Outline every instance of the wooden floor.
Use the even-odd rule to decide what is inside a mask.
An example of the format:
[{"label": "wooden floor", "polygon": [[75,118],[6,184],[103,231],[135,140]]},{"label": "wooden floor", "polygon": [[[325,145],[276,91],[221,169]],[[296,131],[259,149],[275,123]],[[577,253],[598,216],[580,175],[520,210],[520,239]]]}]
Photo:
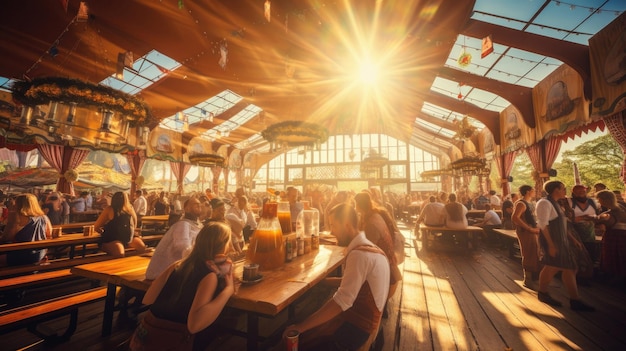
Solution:
[{"label": "wooden floor", "polygon": [[[509,259],[507,250],[481,247],[470,255],[456,250],[425,252],[421,249],[421,242],[411,237],[406,250],[407,258],[403,266],[404,276],[403,285],[392,298],[383,326],[385,343],[383,350],[619,350],[626,350],[626,293],[624,288],[594,281],[591,286],[580,287],[581,298],[596,307],[597,311],[580,313],[570,310],[565,290],[560,280],[555,280],[550,287],[551,295],[563,302],[564,307],[554,308],[538,301],[534,291],[521,287],[522,274],[519,259]],[[69,342],[55,347],[36,346],[32,349],[81,350],[114,350],[130,336],[134,327],[133,322],[118,319],[113,334],[107,338],[100,337],[103,301],[80,309],[78,330]],[[0,349],[12,350],[35,343],[39,340],[24,330],[0,336]],[[211,345],[213,350],[242,350],[246,347],[242,338],[225,336]],[[56,328],[64,319],[47,323],[48,327]],[[403,226],[403,231],[409,239],[410,230]]]}]

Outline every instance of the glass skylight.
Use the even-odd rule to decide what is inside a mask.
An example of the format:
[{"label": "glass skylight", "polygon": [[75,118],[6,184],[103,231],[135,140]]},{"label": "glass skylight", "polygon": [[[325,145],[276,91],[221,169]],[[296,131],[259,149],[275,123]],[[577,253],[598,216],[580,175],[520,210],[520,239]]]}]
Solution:
[{"label": "glass skylight", "polygon": [[189,125],[191,125],[206,120],[212,121],[214,117],[219,115],[229,109],[242,100],[242,97],[229,90],[224,90],[218,94],[182,111],[177,118],[177,114],[173,115],[162,120],[160,125],[165,128],[180,131],[183,124],[181,124],[180,120],[186,118]]},{"label": "glass skylight", "polygon": [[1,90],[10,91],[11,85],[16,81],[15,79],[11,79],[4,77],[0,77],[0,88]]},{"label": "glass skylight", "polygon": [[134,61],[131,69],[127,67],[124,68],[124,80],[119,80],[116,76],[116,72],[99,83],[105,85],[132,95],[135,95],[159,80],[164,78],[171,72],[179,68],[182,64],[155,50],[153,50],[142,57]]}]

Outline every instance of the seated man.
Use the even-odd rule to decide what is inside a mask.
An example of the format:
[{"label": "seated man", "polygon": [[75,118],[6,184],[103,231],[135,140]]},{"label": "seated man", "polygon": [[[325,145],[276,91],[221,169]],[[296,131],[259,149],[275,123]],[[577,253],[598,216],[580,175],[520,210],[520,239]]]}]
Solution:
[{"label": "seated man", "polygon": [[382,250],[366,239],[365,234],[357,229],[357,215],[355,209],[348,204],[343,203],[336,206],[329,213],[330,230],[337,238],[340,246],[347,246],[344,273],[343,278],[326,278],[325,283],[338,287],[336,293],[316,312],[300,323],[287,327],[285,334],[294,329],[300,333],[300,348],[304,350],[333,349],[337,347],[342,350],[368,350],[377,334],[383,310],[389,291],[390,274],[388,261]]},{"label": "seated man", "polygon": [[437,202],[436,196],[429,196],[429,203],[425,205],[420,214],[416,224],[415,232],[416,238],[420,239],[419,231],[419,227],[420,223],[430,227],[441,227],[445,225],[445,210],[443,202]]},{"label": "seated man", "polygon": [[477,223],[477,227],[478,226],[482,227],[488,242],[493,245],[499,245],[499,235],[492,230],[495,228],[501,228],[502,222],[499,216],[492,208],[492,204],[486,204],[484,208],[485,210],[485,214],[482,222]]},{"label": "seated man", "polygon": [[173,263],[183,258],[187,251],[192,247],[196,237],[202,227],[199,218],[201,211],[200,201],[196,198],[189,198],[184,205],[184,215],[182,219],[172,225],[160,241],[156,248],[146,271],[146,279],[154,280]]}]

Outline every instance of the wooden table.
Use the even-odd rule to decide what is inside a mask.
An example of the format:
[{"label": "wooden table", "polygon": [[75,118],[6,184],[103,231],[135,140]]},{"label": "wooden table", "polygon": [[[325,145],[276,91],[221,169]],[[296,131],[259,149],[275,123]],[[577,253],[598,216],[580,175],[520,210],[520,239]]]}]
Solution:
[{"label": "wooden table", "polygon": [[71,234],[72,233],[82,233],[83,231],[83,227],[86,226],[92,226],[96,223],[94,222],[77,222],[73,223],[70,223],[58,225],[53,225],[53,228],[57,228],[57,227],[61,228],[62,232],[65,233]]},{"label": "wooden table", "polygon": [[142,218],[142,222],[159,223],[167,223],[169,219],[169,215],[153,215],[149,216],[143,216]]},{"label": "wooden table", "polygon": [[83,257],[86,244],[97,243],[100,239],[100,235],[86,236],[82,234],[67,234],[57,238],[28,242],[22,242],[2,244],[0,246],[0,253],[5,253],[10,251],[25,250],[35,250],[66,246],[70,246],[69,258],[74,258],[75,254],[75,246],[79,245],[83,245]]},{"label": "wooden table", "polygon": [[441,233],[448,233],[456,235],[464,236],[465,245],[467,249],[474,250],[478,247],[478,237],[480,233],[483,233],[483,228],[475,226],[469,226],[463,229],[456,229],[445,227],[438,227],[420,226],[421,231],[422,229],[424,248],[428,250],[432,247],[434,240],[436,234]]},{"label": "wooden table", "polygon": [[[299,257],[277,269],[270,271],[260,271],[264,279],[258,283],[249,285],[242,285],[239,279],[242,275],[244,261],[235,262],[234,271],[236,279],[236,293],[229,299],[227,306],[246,313],[247,319],[246,337],[248,350],[256,350],[260,339],[259,334],[259,317],[273,317],[284,310],[342,264],[344,260],[343,247],[328,245],[320,245],[320,249]],[[80,276],[102,281],[108,285],[102,328],[102,335],[107,337],[111,333],[115,301],[116,286],[126,286],[131,288],[146,291],[151,282],[145,280],[145,274],[149,261],[149,257],[135,256],[72,267],[72,273]],[[294,318],[292,309],[290,307],[290,321]]]},{"label": "wooden table", "polygon": [[509,258],[513,258],[517,255],[519,255],[519,248],[516,248],[514,244],[518,242],[518,238],[515,229],[510,229],[494,228],[493,231],[505,237],[507,243],[507,247],[509,252]]}]

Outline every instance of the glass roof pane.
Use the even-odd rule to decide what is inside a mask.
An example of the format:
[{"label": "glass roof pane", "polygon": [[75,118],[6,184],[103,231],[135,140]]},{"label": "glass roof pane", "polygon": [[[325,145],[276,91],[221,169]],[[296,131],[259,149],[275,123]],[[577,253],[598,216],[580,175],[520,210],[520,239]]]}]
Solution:
[{"label": "glass roof pane", "polygon": [[[466,85],[459,86],[459,83],[440,77],[436,77],[431,88],[431,90],[450,97],[457,99],[460,93],[461,95],[461,99],[474,104],[481,108],[499,112],[506,108],[510,103],[497,95],[483,90]],[[497,99],[499,99],[497,105],[492,104]]]},{"label": "glass roof pane", "polygon": [[17,80],[4,77],[0,77],[0,89],[3,90],[10,91],[10,89],[13,83]]},{"label": "glass roof pane", "polygon": [[418,128],[423,129],[429,130],[435,134],[438,134],[444,136],[448,138],[452,138],[455,134],[456,133],[452,131],[441,127],[432,123],[428,122],[425,121],[418,118],[415,122]]},{"label": "glass roof pane", "polygon": [[133,95],[140,92],[157,81],[167,76],[167,74],[179,68],[182,64],[155,50],[152,50],[142,57],[134,61],[131,69],[124,67],[124,79],[123,81],[116,78],[116,72],[99,83],[119,90]]},{"label": "glass roof pane", "polygon": [[[218,94],[182,111],[182,112],[187,118],[189,125],[191,125],[216,116],[226,111],[240,101],[242,97],[229,90],[224,90]],[[173,115],[162,120],[160,124],[163,127],[168,129],[177,130],[176,114]]]},{"label": "glass roof pane", "polygon": [[[422,107],[422,112],[430,116],[438,118],[444,121],[452,122],[463,119],[466,115],[461,114],[427,102],[425,102]],[[481,122],[473,118],[468,116],[468,119],[471,124],[479,129],[485,128],[485,125]]]},{"label": "glass roof pane", "polygon": [[626,9],[626,3],[622,0],[573,0],[561,1],[553,0],[549,1],[491,0],[477,0],[474,7],[473,19],[482,21],[518,30],[523,30],[533,33],[558,39],[588,45],[588,39],[613,20]]},{"label": "glass roof pane", "polygon": [[256,144],[264,141],[260,133],[256,133],[248,138],[234,145],[236,149],[244,149],[255,145]]}]

